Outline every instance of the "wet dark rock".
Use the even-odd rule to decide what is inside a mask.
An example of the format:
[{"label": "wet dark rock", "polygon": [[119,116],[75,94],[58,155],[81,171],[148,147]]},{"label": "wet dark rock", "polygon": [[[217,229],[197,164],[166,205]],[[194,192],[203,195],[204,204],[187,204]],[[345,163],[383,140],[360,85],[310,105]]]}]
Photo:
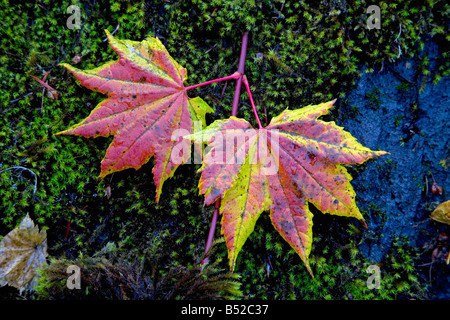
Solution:
[{"label": "wet dark rock", "polygon": [[[428,252],[420,249],[427,243],[431,243],[442,231],[450,234],[449,226],[433,221],[429,217],[432,210],[439,204],[449,199],[450,176],[444,166],[439,162],[449,157],[450,149],[450,125],[449,77],[444,77],[435,85],[431,82],[432,76],[425,80],[425,87],[420,91],[424,78],[420,71],[420,57],[412,60],[398,62],[390,66],[380,67],[372,73],[363,73],[354,90],[348,94],[348,100],[340,104],[338,124],[344,127],[365,146],[373,150],[380,149],[391,153],[369,162],[353,174],[354,179],[352,183],[357,195],[357,204],[367,220],[369,229],[377,236],[360,244],[360,250],[373,261],[380,262],[391,247],[394,236],[406,236],[412,246],[418,247],[423,263],[431,262]],[[424,50],[423,54],[427,54],[430,62],[427,68],[433,76],[437,70],[440,52],[437,44],[429,42]],[[445,270],[440,270],[439,280],[443,289],[436,293],[437,298],[450,299],[450,266]],[[442,194],[430,192],[433,181],[431,174],[443,190]],[[373,103],[367,99],[368,93],[373,101],[373,92],[378,92],[377,108],[370,107]],[[380,211],[385,215],[385,219],[377,219],[374,211]],[[352,106],[357,106],[357,114],[351,111]],[[424,273],[428,278],[428,268],[423,268]]]}]

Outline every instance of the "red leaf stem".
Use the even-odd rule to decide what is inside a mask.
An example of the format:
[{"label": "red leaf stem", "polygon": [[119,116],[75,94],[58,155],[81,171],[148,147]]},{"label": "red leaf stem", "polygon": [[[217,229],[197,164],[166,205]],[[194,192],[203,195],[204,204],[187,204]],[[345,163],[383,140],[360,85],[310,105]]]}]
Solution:
[{"label": "red leaf stem", "polygon": [[185,89],[186,91],[192,89],[202,86],[211,84],[217,82],[225,81],[233,79],[238,79],[242,75],[237,72],[236,72],[231,75],[226,77],[225,77],[212,80],[202,83],[186,87]]},{"label": "red leaf stem", "polygon": [[259,128],[259,129],[263,128],[260,121],[252,96],[249,84],[246,76],[244,74],[243,78],[243,82],[246,88],[247,92],[248,93],[252,108],[256,118]]}]

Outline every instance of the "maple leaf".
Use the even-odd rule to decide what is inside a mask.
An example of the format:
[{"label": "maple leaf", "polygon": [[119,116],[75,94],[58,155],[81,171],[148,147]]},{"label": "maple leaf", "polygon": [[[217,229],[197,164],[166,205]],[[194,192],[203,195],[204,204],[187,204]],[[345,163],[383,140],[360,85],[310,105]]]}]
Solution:
[{"label": "maple leaf", "polygon": [[39,231],[39,229],[30,218],[28,214],[20,223],[19,227],[14,229],[5,236],[0,243],[0,287],[8,284],[22,291],[33,287],[36,274],[36,269],[43,265],[47,256],[47,249],[46,230]]},{"label": "maple leaf", "polygon": [[202,131],[186,137],[192,139],[200,139],[209,145],[205,150],[199,185],[200,193],[205,195],[205,204],[209,205],[220,198],[221,204],[219,211],[222,215],[221,231],[226,240],[230,265],[230,269],[234,270],[237,256],[248,237],[253,231],[256,222],[262,212],[269,211],[273,226],[298,254],[312,275],[308,260],[312,244],[312,214],[308,207],[308,201],[325,213],[357,218],[365,224],[362,216],[355,202],[355,193],[350,183],[351,177],[342,164],[359,164],[370,159],[387,153],[383,151],[373,151],[363,146],[350,134],[334,123],[318,120],[319,116],[326,114],[333,105],[334,101],[313,105],[296,110],[286,110],[272,120],[266,128],[255,129],[245,120],[234,117],[216,121]]},{"label": "maple leaf", "polygon": [[450,200],[448,200],[438,205],[434,211],[432,212],[430,216],[433,220],[450,225]]},{"label": "maple leaf", "polygon": [[83,71],[66,64],[60,64],[71,72],[86,88],[106,94],[108,98],[99,103],[85,120],[58,134],[80,135],[86,137],[93,137],[115,135],[101,164],[100,178],[112,173],[129,168],[138,169],[154,156],[155,160],[153,172],[156,189],[156,201],[158,202],[164,181],[172,176],[178,166],[189,160],[189,152],[178,152],[174,147],[184,142],[181,133],[186,134],[193,132],[194,121],[199,121],[205,126],[205,113],[215,112],[199,97],[188,98],[183,82],[187,79],[186,69],[180,66],[170,55],[158,38],[148,38],[141,42],[126,40],[117,40],[105,29],[111,48],[119,54],[119,60],[107,63],[92,70]]}]

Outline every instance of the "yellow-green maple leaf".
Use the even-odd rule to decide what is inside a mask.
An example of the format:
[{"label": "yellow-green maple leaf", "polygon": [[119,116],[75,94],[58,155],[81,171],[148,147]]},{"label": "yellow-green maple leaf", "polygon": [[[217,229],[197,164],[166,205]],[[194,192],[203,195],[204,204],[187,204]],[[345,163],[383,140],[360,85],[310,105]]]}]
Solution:
[{"label": "yellow-green maple leaf", "polygon": [[254,229],[255,223],[262,212],[269,211],[273,226],[298,254],[312,275],[308,260],[312,244],[312,214],[308,207],[308,202],[313,203],[320,211],[332,214],[357,218],[365,224],[362,216],[355,202],[355,193],[350,183],[351,177],[343,165],[362,163],[367,160],[387,153],[383,151],[373,151],[363,146],[350,134],[334,123],[318,120],[319,116],[326,114],[333,105],[333,101],[317,105],[313,105],[297,110],[286,110],[272,120],[267,127],[260,129],[253,129],[247,121],[234,117],[224,120],[216,121],[200,133],[191,135],[190,139],[201,139],[209,145],[203,160],[199,185],[200,193],[205,195],[205,204],[210,204],[222,198],[220,210],[222,217],[222,234],[225,236],[231,270],[235,268],[237,256],[247,239]]}]

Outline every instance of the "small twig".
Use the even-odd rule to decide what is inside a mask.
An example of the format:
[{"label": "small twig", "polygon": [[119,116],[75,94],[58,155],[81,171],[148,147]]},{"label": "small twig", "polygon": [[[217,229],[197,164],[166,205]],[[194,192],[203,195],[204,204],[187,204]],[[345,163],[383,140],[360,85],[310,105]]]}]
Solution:
[{"label": "small twig", "polygon": [[412,81],[408,79],[402,75],[397,71],[392,68],[393,67],[388,66],[387,68],[391,71],[398,77],[405,81],[414,86],[417,86],[415,85],[417,84]]},{"label": "small twig", "polygon": [[263,128],[258,115],[254,102],[251,92],[249,84],[246,76],[244,74],[243,78],[243,82],[246,88],[247,92],[249,96],[250,102],[255,116],[259,127],[259,129]]},{"label": "small twig", "polygon": [[70,219],[69,221],[68,219],[67,224],[66,231],[64,239],[67,239],[70,231],[71,225]]},{"label": "small twig", "polygon": [[29,92],[20,97],[13,100],[11,100],[10,99],[9,104],[12,104],[16,102],[21,100],[26,97],[33,94],[33,92]]},{"label": "small twig", "polygon": [[398,42],[398,50],[399,52],[397,58],[399,58],[402,52],[401,49],[400,42],[397,41],[399,38],[402,32],[402,25],[400,22],[400,30],[398,35],[394,41],[394,42]]},{"label": "small twig", "polygon": [[223,88],[221,92],[221,96],[223,97],[225,93],[225,91],[227,87],[227,82],[225,82]]},{"label": "small twig", "polygon": [[428,262],[430,263],[426,263],[418,265],[418,267],[427,266],[431,265],[433,262]]},{"label": "small twig", "polygon": [[46,88],[44,86],[42,90],[41,101],[41,113],[43,113],[44,105],[44,97]]},{"label": "small twig", "polygon": [[[111,32],[111,35],[115,35],[113,34],[116,33],[118,30],[120,26],[120,24],[118,24],[114,31]],[[108,39],[108,38],[106,38],[102,40],[104,41],[102,42],[106,42]]]},{"label": "small twig", "polygon": [[49,72],[47,72],[44,77],[44,81],[43,81],[32,75],[29,75],[43,86],[48,89],[54,91],[58,91],[56,90],[49,85],[47,84],[49,83],[44,82],[46,77],[48,73]]},{"label": "small twig", "polygon": [[12,56],[16,58],[17,58],[21,59],[22,58],[18,56],[18,55],[10,53],[11,52],[5,52],[5,54]]},{"label": "small twig", "polygon": [[214,10],[209,17],[205,20],[204,19],[204,23],[208,22],[210,19],[211,21],[211,19],[215,14],[217,12],[218,8],[215,8]]},{"label": "small twig", "polygon": [[434,262],[433,261],[430,265],[429,272],[429,280],[431,286],[432,284],[432,267]]},{"label": "small twig", "polygon": [[213,45],[215,46],[213,46],[206,51],[205,50],[205,54],[209,53],[210,51],[214,49],[217,45],[217,44],[217,43]]},{"label": "small twig", "polygon": [[264,108],[265,122],[266,126],[269,124],[268,119],[267,110],[265,104],[264,105],[263,110]]},{"label": "small twig", "polygon": [[425,176],[425,196],[428,195],[428,181],[426,173]]},{"label": "small twig", "polygon": [[394,41],[394,42],[398,42],[397,41],[399,38],[401,34],[402,30],[402,25],[400,22],[400,30],[398,35]]},{"label": "small twig", "polygon": [[7,168],[0,171],[0,173],[4,172],[8,170],[17,169],[25,170],[29,172],[34,175],[35,181],[34,186],[33,195],[35,195],[37,188],[37,175],[31,170],[27,168],[20,166],[15,166],[13,167]]},{"label": "small twig", "polygon": [[431,170],[430,171],[431,176],[434,184],[435,183],[436,183],[434,176]]},{"label": "small twig", "polygon": [[426,219],[417,223],[413,225],[412,224],[412,228],[417,228],[418,226],[431,220],[431,218],[426,218]]}]

